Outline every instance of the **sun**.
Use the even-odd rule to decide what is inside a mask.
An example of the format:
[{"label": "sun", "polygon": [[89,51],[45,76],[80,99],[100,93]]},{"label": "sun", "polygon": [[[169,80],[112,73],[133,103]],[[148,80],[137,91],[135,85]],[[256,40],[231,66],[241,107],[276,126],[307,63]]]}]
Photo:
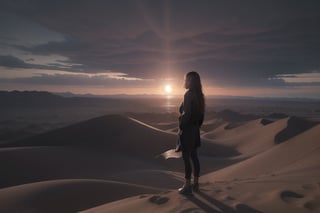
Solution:
[{"label": "sun", "polygon": [[172,92],[172,88],[171,85],[165,85],[164,90],[165,88],[165,92],[169,94],[170,93]]}]

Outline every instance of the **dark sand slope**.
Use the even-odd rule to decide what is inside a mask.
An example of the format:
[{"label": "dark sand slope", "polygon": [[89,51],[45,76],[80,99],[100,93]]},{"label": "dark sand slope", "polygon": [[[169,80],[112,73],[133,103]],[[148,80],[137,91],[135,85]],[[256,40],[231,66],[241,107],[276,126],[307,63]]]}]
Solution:
[{"label": "dark sand slope", "polygon": [[118,182],[98,180],[88,179],[68,179],[66,180],[62,179],[60,180],[56,180],[33,183],[0,189],[0,212],[50,212],[54,213],[59,212],[75,212],[101,204],[117,200],[123,198],[145,193],[155,193],[160,192],[160,189],[124,183]]},{"label": "dark sand slope", "polygon": [[88,151],[81,149],[77,149],[70,147],[19,147],[15,148],[0,148],[0,160],[1,174],[0,178],[1,188],[5,187],[34,182],[54,179],[81,178],[108,179],[112,177],[115,181],[119,173],[137,171],[135,170],[163,169],[160,163],[150,162],[127,156],[119,152],[107,153]]},{"label": "dark sand slope", "polygon": [[[87,149],[101,149],[109,151],[115,150],[124,154],[133,155],[137,157],[145,157],[150,158],[174,146],[176,137],[166,133],[149,128],[134,121],[127,117],[119,115],[107,115],[82,122],[35,136],[6,145],[11,147],[22,146],[63,146],[84,147]],[[146,150],[149,152],[142,151],[142,147]]]},{"label": "dark sand slope", "polygon": [[[6,144],[7,148],[0,148],[0,165],[6,176],[0,177],[0,186],[3,187],[32,182],[60,178],[111,178],[115,179],[116,173],[125,171],[131,173],[137,170],[174,170],[182,172],[183,168],[181,160],[179,159],[165,161],[157,156],[167,150],[175,147],[177,136],[173,134],[168,133],[127,117],[119,115],[109,115],[89,120],[18,141],[13,144]],[[211,153],[215,156],[230,156],[234,153],[231,149],[221,145],[217,145],[210,143],[204,141],[202,151],[209,158]],[[205,168],[210,167],[211,161],[204,161],[204,171],[213,171]],[[159,177],[163,177],[161,171]],[[144,178],[149,178],[146,174]]]},{"label": "dark sand slope", "polygon": [[[70,193],[78,199],[84,199],[89,198],[87,202],[80,203],[76,202],[66,206],[65,212],[74,209],[89,208],[100,204],[138,194],[154,192],[158,190],[173,189],[180,185],[183,178],[181,173],[183,169],[181,159],[167,160],[155,157],[168,149],[175,147],[176,135],[168,133],[133,119],[119,115],[107,115],[27,138],[11,144],[7,144],[0,148],[0,165],[2,172],[0,183],[2,198],[9,195],[0,205],[0,212],[15,211],[15,207],[18,212],[42,212],[50,207],[56,199],[58,203],[63,202],[64,194],[74,202],[75,200],[70,197]],[[139,187],[133,191],[130,187],[127,192],[117,195],[118,191],[113,185],[103,183],[101,187],[105,190],[91,197],[79,197],[81,193],[87,194],[88,188],[86,183],[94,181],[95,185],[90,192],[91,195],[99,187],[96,183],[97,179],[110,181],[111,180],[129,184],[139,184],[148,187],[155,187],[151,192]],[[40,202],[37,207],[37,199],[48,197],[53,201]],[[59,209],[59,213],[65,210],[57,206],[52,211]],[[77,185],[70,192],[69,185]],[[61,195],[61,200],[54,198],[57,194]],[[181,172],[171,172],[172,168]],[[73,190],[78,187],[80,191]],[[13,202],[8,202],[9,197]]]},{"label": "dark sand slope", "polygon": [[[169,159],[155,158],[164,151],[174,148],[177,139],[175,134],[158,129],[136,120],[120,115],[107,115],[72,125],[5,145],[0,150],[0,166],[2,170],[0,178],[0,212],[73,212],[83,210],[90,212],[244,212],[252,213],[263,212],[277,213],[284,212],[319,212],[320,190],[320,147],[319,138],[320,126],[294,118],[286,118],[270,123],[260,119],[247,122],[240,126],[225,128],[219,124],[216,128],[203,133],[206,138],[202,143],[200,154],[203,172],[208,173],[201,177],[201,192],[192,197],[180,196],[176,190],[183,180],[183,168],[181,159]],[[281,139],[281,143],[277,143],[277,137]]]},{"label": "dark sand slope", "polygon": [[[176,184],[180,183],[174,174],[163,172],[164,167],[161,159],[155,159],[156,155],[170,148],[174,147],[176,136],[154,129],[120,115],[111,115],[97,118],[28,138],[9,145],[0,149],[0,165],[2,170],[0,178],[2,198],[9,196],[0,203],[0,212],[12,212],[17,206],[18,212],[43,212],[52,206],[52,212],[60,212],[65,210],[58,202],[73,202],[70,207],[66,206],[65,212],[74,209],[88,208],[103,203],[137,194],[156,192],[156,187],[151,190],[139,186],[131,187],[116,186],[99,182],[98,187],[96,183],[91,190],[87,183],[97,179],[112,180],[116,181],[120,179],[127,180],[127,183],[141,182],[140,179],[144,179],[144,186],[157,186],[163,190],[163,184],[154,184],[162,180]],[[37,199],[53,196],[52,201],[38,202]],[[141,171],[139,180],[133,175],[135,171]],[[84,200],[88,198],[88,202],[78,203],[77,198]],[[86,179],[85,183],[82,182],[74,179]],[[66,194],[67,201],[63,201],[63,194]],[[100,184],[103,189],[102,195],[99,190]],[[66,183],[61,184],[60,179],[64,179]],[[92,194],[97,191],[99,198]],[[91,199],[87,194],[90,190]],[[57,194],[62,195],[59,199]],[[7,201],[10,197],[12,202]]]}]

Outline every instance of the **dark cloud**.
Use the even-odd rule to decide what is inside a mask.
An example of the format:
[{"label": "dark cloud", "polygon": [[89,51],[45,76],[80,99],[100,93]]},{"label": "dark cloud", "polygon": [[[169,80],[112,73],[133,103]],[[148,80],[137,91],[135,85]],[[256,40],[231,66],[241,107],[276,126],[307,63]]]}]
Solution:
[{"label": "dark cloud", "polygon": [[[208,82],[218,82],[222,85],[230,85],[260,87],[278,87],[290,85],[281,79],[273,78],[279,74],[291,74],[313,72],[320,72],[320,18],[319,14],[320,2],[315,0],[305,1],[292,0],[288,1],[255,1],[251,0],[239,1],[180,0],[152,1],[73,1],[50,1],[32,0],[18,1],[2,1],[2,10],[20,15],[64,36],[64,41],[50,41],[46,43],[31,46],[20,44],[12,47],[22,51],[33,54],[48,56],[54,54],[68,57],[70,64],[79,64],[70,67],[67,71],[94,73],[112,70],[126,73],[130,76],[145,78],[158,78],[171,72],[178,77],[190,70],[198,70]],[[2,66],[26,68],[37,67],[12,57],[0,59]],[[50,63],[51,67],[58,67],[60,63]]]},{"label": "dark cloud", "polygon": [[71,40],[60,41],[62,42],[53,41],[43,44],[38,45],[36,46],[28,47],[21,45],[15,45],[14,47],[24,51],[30,52],[36,54],[43,55],[62,54],[71,54],[73,53],[85,51],[89,46],[89,45],[79,42],[69,39]]},{"label": "dark cloud", "polygon": [[26,85],[43,85],[66,86],[85,86],[100,87],[102,86],[108,88],[114,88],[129,87],[133,88],[141,85],[142,81],[145,87],[149,87],[154,82],[143,80],[126,80],[125,77],[127,76],[123,76],[123,79],[119,78],[120,79],[111,78],[100,76],[91,76],[76,74],[55,74],[51,75],[47,74],[38,74],[40,75],[29,77],[22,77],[6,79],[0,78],[0,83],[20,83]]},{"label": "dark cloud", "polygon": [[30,64],[26,63],[23,61],[13,56],[7,55],[0,55],[0,66],[2,66],[14,68],[29,68],[31,67]]},{"label": "dark cloud", "polygon": [[[0,55],[0,66],[4,67],[13,68],[37,69],[54,70],[59,70],[74,71],[79,69],[77,68],[82,66],[80,65],[67,66],[62,64],[56,63],[50,63],[46,65],[35,64],[31,63],[27,63],[24,61],[16,57],[9,55]],[[34,61],[34,59],[28,59],[25,61]]]}]

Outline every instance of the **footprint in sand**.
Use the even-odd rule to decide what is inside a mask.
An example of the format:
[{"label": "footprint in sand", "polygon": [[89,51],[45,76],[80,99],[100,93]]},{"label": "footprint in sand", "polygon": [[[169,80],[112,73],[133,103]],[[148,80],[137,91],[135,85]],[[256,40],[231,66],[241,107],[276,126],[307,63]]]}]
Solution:
[{"label": "footprint in sand", "polygon": [[180,213],[205,213],[205,211],[201,209],[197,208],[190,208],[180,211]]},{"label": "footprint in sand", "polygon": [[149,198],[149,201],[152,203],[160,205],[165,203],[169,201],[169,198],[167,197],[157,196],[153,196]]},{"label": "footprint in sand", "polygon": [[213,191],[216,193],[221,193],[223,191],[219,189],[217,189]]},{"label": "footprint in sand", "polygon": [[231,201],[236,199],[232,197],[228,195],[228,197],[227,195],[224,199],[227,201]]},{"label": "footprint in sand", "polygon": [[299,199],[303,198],[304,196],[300,194],[290,191],[284,191],[280,193],[280,196],[283,201],[287,203],[292,203],[298,200]]},{"label": "footprint in sand", "polygon": [[[300,201],[304,202],[303,207],[309,210],[319,212],[320,208],[320,195],[316,195],[310,196],[310,195],[306,197],[303,195],[290,191],[283,191],[280,195],[281,199],[285,202],[291,204],[298,204],[298,201]],[[307,184],[302,186],[305,190],[316,190],[316,186],[313,184]],[[304,198],[304,200],[301,199]],[[303,205],[298,205],[301,206]]]},{"label": "footprint in sand", "polygon": [[240,212],[251,213],[262,213],[262,212],[252,208],[244,204],[237,204],[235,208],[236,208],[236,212]]},{"label": "footprint in sand", "polygon": [[320,210],[320,197],[318,196],[315,200],[307,201],[304,205],[305,208],[312,211],[319,210]]},{"label": "footprint in sand", "polygon": [[320,196],[318,192],[319,192],[320,182],[319,183],[311,184],[312,183],[308,184],[302,185],[302,188],[307,191],[308,191],[314,195],[312,196],[310,196],[311,199],[308,199],[303,205],[303,207],[307,209],[313,211],[317,211],[317,213],[320,209]]},{"label": "footprint in sand", "polygon": [[228,202],[231,202],[237,200],[235,198],[229,195],[224,195],[226,194],[220,196],[220,200]]},{"label": "footprint in sand", "polygon": [[313,184],[306,184],[302,186],[303,189],[312,191],[317,189],[317,186]]}]

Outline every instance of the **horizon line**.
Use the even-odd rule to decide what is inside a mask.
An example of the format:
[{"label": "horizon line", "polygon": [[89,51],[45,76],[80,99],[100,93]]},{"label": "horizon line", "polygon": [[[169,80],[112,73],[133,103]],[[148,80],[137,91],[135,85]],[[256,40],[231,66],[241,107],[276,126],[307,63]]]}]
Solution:
[{"label": "horizon line", "polygon": [[[75,93],[67,91],[63,92],[55,92],[43,90],[18,90],[14,89],[16,90],[0,90],[0,92],[45,92],[61,96],[62,97],[101,97],[99,98],[116,97],[139,97],[143,96],[152,97],[172,98],[176,98],[183,97],[183,93],[182,95],[174,94],[150,94],[146,93],[130,94],[123,93],[111,94],[103,94],[81,93]],[[294,100],[292,99],[309,100],[315,100],[320,101],[320,97],[302,97],[298,96],[294,97],[290,96],[244,96],[238,95],[240,96],[224,95],[205,95],[206,98],[228,98],[232,99],[234,98],[247,99],[245,98],[252,99],[284,99],[288,100],[289,99]]]}]

